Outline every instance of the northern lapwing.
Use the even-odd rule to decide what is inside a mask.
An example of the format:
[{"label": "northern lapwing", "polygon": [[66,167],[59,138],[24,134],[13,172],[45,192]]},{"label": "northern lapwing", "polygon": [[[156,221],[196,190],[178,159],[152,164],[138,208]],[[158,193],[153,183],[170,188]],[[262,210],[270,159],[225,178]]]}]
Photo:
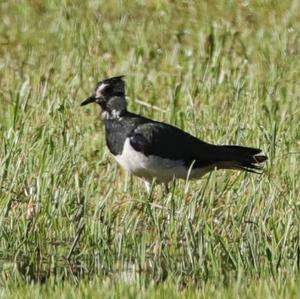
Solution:
[{"label": "northern lapwing", "polygon": [[105,126],[106,136],[106,141],[108,148],[119,164],[126,170],[132,174],[139,177],[145,182],[147,190],[150,190],[151,182],[155,178],[158,183],[167,183],[175,178],[184,179],[198,179],[207,173],[216,169],[234,169],[257,173],[262,170],[261,163],[268,159],[262,154],[260,149],[233,145],[215,145],[207,143],[178,128],[168,124],[152,120],[128,111],[125,93],[125,83],[122,76],[117,76],[100,81],[97,85],[93,94],[80,104],[82,106],[92,103],[96,103],[101,106]]}]

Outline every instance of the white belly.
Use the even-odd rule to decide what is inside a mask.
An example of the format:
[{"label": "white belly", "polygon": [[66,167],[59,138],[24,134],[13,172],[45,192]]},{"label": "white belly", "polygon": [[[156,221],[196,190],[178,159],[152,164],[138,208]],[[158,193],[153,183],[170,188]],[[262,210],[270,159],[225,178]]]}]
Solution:
[{"label": "white belly", "polygon": [[[122,154],[115,156],[117,161],[123,168],[131,173],[148,181],[152,181],[153,178],[156,178],[158,182],[168,182],[175,178],[179,178],[186,179],[188,175],[189,169],[184,165],[184,161],[180,160],[173,160],[167,159],[152,155],[147,156],[142,153],[135,150],[130,144],[130,140],[126,138]],[[209,171],[208,169],[203,168],[199,169],[195,169],[190,172],[189,178],[194,179],[199,178]]]}]

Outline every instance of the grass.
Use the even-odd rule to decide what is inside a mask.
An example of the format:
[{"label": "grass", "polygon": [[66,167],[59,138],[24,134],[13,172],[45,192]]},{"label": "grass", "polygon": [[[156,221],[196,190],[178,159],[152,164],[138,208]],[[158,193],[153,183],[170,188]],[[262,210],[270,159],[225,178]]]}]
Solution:
[{"label": "grass", "polygon": [[[298,1],[106,1],[29,1],[9,1],[0,3],[0,199],[0,296],[7,298],[57,297],[68,298],[76,297],[153,298],[183,297],[202,298],[299,298],[300,236],[300,174],[299,170],[300,122],[300,51],[300,13]],[[162,188],[156,186],[150,199],[140,181],[127,175],[116,165],[105,146],[104,132],[97,107],[79,108],[80,101],[89,95],[96,82],[108,76],[125,73],[129,106],[132,111],[176,125],[209,142],[223,144],[227,143],[259,147],[270,157],[262,176],[231,171],[215,172],[196,182],[177,181],[168,195],[164,195]]]}]

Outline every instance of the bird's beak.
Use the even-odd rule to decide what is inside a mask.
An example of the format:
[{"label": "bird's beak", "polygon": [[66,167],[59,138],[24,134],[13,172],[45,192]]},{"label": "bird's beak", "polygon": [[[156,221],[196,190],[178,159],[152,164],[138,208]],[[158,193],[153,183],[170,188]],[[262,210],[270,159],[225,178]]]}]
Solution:
[{"label": "bird's beak", "polygon": [[82,106],[92,103],[96,101],[96,97],[93,95],[89,97],[80,104],[80,106]]}]

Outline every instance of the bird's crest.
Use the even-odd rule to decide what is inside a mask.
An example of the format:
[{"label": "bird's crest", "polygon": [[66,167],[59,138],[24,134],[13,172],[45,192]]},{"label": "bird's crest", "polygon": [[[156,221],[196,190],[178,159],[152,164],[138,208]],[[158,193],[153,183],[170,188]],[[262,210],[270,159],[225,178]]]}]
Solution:
[{"label": "bird's crest", "polygon": [[122,75],[119,75],[121,76],[118,76],[107,78],[97,83],[97,87],[98,87],[102,84],[112,85],[116,84],[120,82],[124,83],[123,77],[124,78],[126,76]]}]

